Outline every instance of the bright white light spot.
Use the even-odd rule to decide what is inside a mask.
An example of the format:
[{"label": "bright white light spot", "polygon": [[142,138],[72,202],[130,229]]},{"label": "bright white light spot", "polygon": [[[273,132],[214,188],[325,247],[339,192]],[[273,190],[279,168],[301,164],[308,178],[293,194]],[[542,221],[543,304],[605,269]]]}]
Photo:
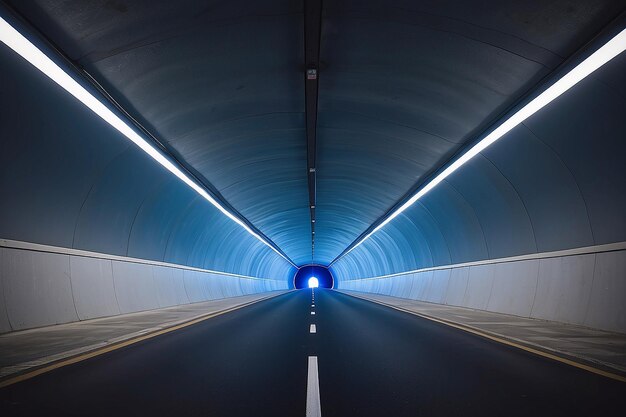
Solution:
[{"label": "bright white light spot", "polygon": [[315,277],[310,277],[308,281],[308,287],[311,288],[315,288],[319,287],[319,280]]}]

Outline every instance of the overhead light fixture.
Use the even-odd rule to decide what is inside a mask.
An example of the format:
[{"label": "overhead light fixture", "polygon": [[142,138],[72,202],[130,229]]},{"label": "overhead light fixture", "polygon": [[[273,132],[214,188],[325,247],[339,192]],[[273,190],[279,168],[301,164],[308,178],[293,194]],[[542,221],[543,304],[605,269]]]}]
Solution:
[{"label": "overhead light fixture", "polygon": [[369,233],[362,238],[346,252],[338,256],[329,266],[356,248],[371,236],[390,222],[466,163],[506,134],[525,120],[550,103],[599,68],[621,53],[626,49],[626,28],[618,34],[531,101],[524,106],[452,163],[425,185],[418,190],[411,198],[394,211]]},{"label": "overhead light fixture", "polygon": [[194,190],[229,218],[247,231],[251,235],[274,251],[292,265],[297,266],[266,240],[254,231],[238,217],[231,213],[216,200],[202,187],[184,173],[181,169],[168,159],[132,128],[51,59],[4,19],[0,16],[0,40],[18,54],[81,102],[96,114],[130,140],[156,161]]}]

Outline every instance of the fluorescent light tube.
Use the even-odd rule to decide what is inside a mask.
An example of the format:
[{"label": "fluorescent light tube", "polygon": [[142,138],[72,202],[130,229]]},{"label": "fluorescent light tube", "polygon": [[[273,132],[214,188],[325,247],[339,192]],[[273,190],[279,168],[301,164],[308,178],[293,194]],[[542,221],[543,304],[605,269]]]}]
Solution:
[{"label": "fluorescent light tube", "polygon": [[0,40],[77,99],[130,140],[159,163],[193,189],[229,218],[294,266],[297,266],[267,241],[247,226],[242,220],[228,211],[203,188],[185,174],[182,170],[163,155],[126,123],[45,54],[5,20],[0,17]]},{"label": "fluorescent light tube", "polygon": [[429,182],[417,191],[412,197],[393,212],[382,222],[360,240],[346,252],[335,259],[332,264],[349,253],[403,212],[410,207],[417,201],[467,162],[498,140],[525,120],[550,103],[582,80],[626,49],[626,28],[618,34],[535,98],[524,106],[452,163]]}]

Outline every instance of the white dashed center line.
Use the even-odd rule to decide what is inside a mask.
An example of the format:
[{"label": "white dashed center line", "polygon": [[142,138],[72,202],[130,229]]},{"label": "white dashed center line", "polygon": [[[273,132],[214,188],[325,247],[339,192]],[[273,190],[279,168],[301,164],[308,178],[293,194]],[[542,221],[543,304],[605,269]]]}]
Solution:
[{"label": "white dashed center line", "polygon": [[321,405],[319,387],[318,369],[317,356],[308,356],[308,368],[307,389],[306,412],[306,417],[321,417]]},{"label": "white dashed center line", "polygon": [[316,333],[316,326],[315,324],[311,324],[310,327],[310,333]]},{"label": "white dashed center line", "polygon": [[315,315],[315,312],[313,311],[312,310],[311,315]]}]

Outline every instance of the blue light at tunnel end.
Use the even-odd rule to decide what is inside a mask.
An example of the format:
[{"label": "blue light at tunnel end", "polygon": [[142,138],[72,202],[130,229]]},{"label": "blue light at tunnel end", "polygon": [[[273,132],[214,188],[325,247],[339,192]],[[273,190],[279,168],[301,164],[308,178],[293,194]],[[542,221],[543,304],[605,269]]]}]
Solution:
[{"label": "blue light at tunnel end", "polygon": [[318,288],[334,288],[334,279],[329,269],[320,265],[304,265],[296,273],[293,279],[293,287],[297,289],[307,288],[311,288],[309,285],[309,280],[314,278],[318,280]]}]

